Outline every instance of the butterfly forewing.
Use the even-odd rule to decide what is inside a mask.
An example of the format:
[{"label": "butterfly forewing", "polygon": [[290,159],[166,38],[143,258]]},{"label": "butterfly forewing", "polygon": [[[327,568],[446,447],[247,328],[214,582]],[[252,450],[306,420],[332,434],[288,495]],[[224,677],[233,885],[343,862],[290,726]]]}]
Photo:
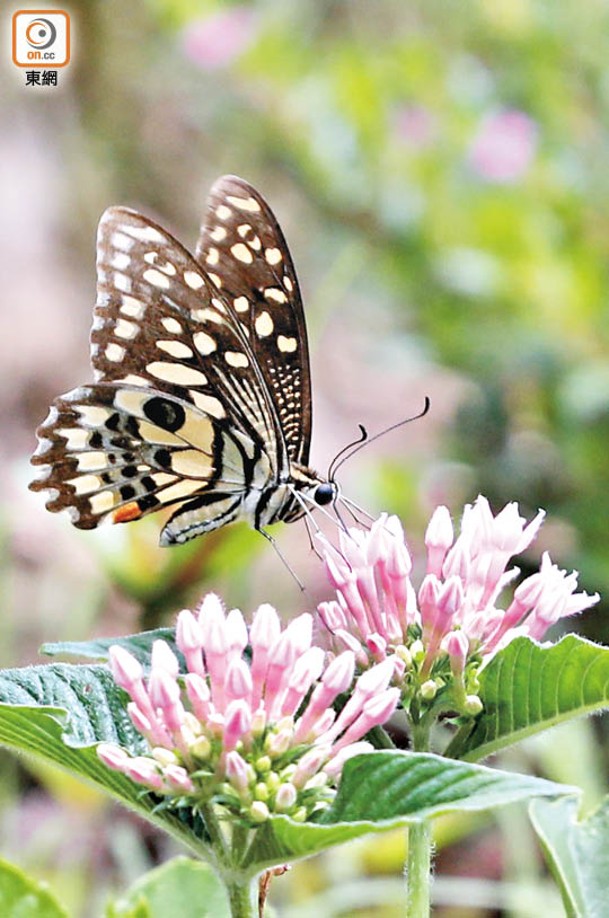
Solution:
[{"label": "butterfly forewing", "polygon": [[159,225],[127,208],[110,208],[101,218],[98,236],[98,295],[91,338],[91,357],[96,381],[57,399],[38,433],[40,444],[32,462],[45,468],[32,489],[50,491],[48,509],[67,509],[77,527],[93,528],[107,517],[118,523],[137,518],[167,505],[179,505],[160,537],[163,544],[183,541],[244,515],[258,527],[263,519],[293,519],[300,513],[292,495],[296,474],[299,487],[308,482],[308,470],[290,464],[308,459],[311,416],[306,331],[296,276],[281,232],[267,205],[246,182],[227,176],[213,187],[196,259]]},{"label": "butterfly forewing", "polygon": [[235,176],[224,176],[215,183],[209,195],[206,215],[196,251],[196,257],[234,309],[248,337],[268,389],[272,394],[290,459],[306,465],[309,456],[311,423],[311,395],[307,336],[302,303],[294,266],[280,227],[266,202],[250,184]]},{"label": "butterfly forewing", "polygon": [[229,306],[189,253],[163,229],[136,213],[123,208],[111,208],[102,216],[98,236],[98,296],[91,339],[92,363],[98,380],[118,380],[180,394],[217,418],[229,417],[253,437],[258,435],[272,459],[279,451],[274,408],[266,390],[260,383],[260,373],[246,335]]}]

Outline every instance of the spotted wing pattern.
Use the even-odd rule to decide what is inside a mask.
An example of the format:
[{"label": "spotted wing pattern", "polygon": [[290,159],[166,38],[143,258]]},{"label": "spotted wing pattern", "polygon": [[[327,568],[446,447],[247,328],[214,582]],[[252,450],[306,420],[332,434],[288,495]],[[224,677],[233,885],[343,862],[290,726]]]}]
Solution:
[{"label": "spotted wing pattern", "polygon": [[274,402],[290,459],[303,464],[308,464],[311,426],[311,390],[306,327],[299,286],[289,250],[277,221],[263,198],[248,182],[234,176],[224,176],[213,185],[209,198],[206,215],[195,254],[200,263],[234,306],[238,317],[250,341],[264,380]]},{"label": "spotted wing pattern", "polygon": [[[172,503],[179,506],[160,537],[163,544],[189,539],[238,517],[253,487],[259,492],[289,478],[291,455],[308,455],[310,408],[306,405],[304,422],[294,402],[295,383],[284,379],[288,366],[308,394],[309,379],[304,322],[293,269],[277,224],[261,198],[241,179],[221,179],[212,190],[210,209],[215,212],[209,234],[217,234],[222,215],[228,216],[220,269],[210,248],[204,258],[194,259],[170,234],[153,222],[126,208],[110,208],[101,219],[98,238],[98,294],[91,343],[95,382],[59,397],[38,432],[40,443],[32,462],[43,469],[31,489],[51,491],[47,506],[51,511],[67,509],[76,527],[93,528],[108,517],[117,523],[132,520]],[[270,287],[258,259],[270,268],[278,261],[274,249],[281,244],[286,273]],[[256,204],[256,230],[244,236],[232,215],[239,210],[251,218]],[[295,308],[277,300],[288,284],[297,295]],[[253,287],[248,281],[251,265],[257,265]],[[292,317],[286,320],[274,313],[281,307]]]}]

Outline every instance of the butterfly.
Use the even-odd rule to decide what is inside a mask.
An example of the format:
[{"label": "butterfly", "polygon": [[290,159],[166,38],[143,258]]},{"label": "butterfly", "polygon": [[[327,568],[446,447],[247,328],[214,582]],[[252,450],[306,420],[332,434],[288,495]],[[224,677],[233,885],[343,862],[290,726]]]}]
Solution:
[{"label": "butterfly", "polygon": [[283,234],[268,204],[250,184],[236,176],[224,176],[213,184],[194,257],[160,225],[130,209],[111,206],[100,219],[97,247],[97,295],[91,339],[91,360],[95,380],[56,398],[45,421],[37,430],[39,444],[31,462],[42,469],[30,489],[50,492],[46,506],[51,512],[66,510],[76,528],[93,529],[105,520],[123,524],[172,505],[175,509],[159,535],[161,546],[181,543],[240,519],[261,531],[270,523],[300,519],[312,505],[324,506],[338,499],[337,485],[308,467],[311,432],[311,388],[306,326],[295,269]]}]

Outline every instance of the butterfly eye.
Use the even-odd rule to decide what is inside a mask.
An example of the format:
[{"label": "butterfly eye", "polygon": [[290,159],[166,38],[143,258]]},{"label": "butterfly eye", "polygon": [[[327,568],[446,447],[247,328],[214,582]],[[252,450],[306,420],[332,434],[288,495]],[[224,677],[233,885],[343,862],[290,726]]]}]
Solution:
[{"label": "butterfly eye", "polygon": [[317,487],[314,493],[314,499],[317,504],[321,506],[326,505],[332,502],[336,495],[336,486],[330,482],[324,482]]}]

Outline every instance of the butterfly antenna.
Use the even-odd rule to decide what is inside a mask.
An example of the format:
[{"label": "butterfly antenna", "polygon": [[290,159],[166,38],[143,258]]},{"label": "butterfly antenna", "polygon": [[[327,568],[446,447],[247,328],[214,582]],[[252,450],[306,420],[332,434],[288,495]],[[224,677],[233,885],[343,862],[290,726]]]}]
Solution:
[{"label": "butterfly antenna", "polygon": [[258,530],[270,543],[273,547],[279,558],[294,580],[302,592],[305,590],[305,586],[299,578],[280,549],[274,537],[263,529],[259,528]]},{"label": "butterfly antenna", "polygon": [[342,456],[355,446],[361,446],[366,442],[368,435],[366,428],[362,424],[358,424],[360,431],[360,437],[345,446],[338,452],[329,465],[327,476],[328,481],[333,482],[336,470],[342,462],[338,463]]},{"label": "butterfly antenna", "polygon": [[424,417],[430,410],[431,402],[429,397],[425,395],[424,408],[417,414],[404,419],[384,429],[373,436],[369,438],[363,425],[359,425],[360,429],[365,436],[346,447],[336,456],[331,466],[332,475],[335,475],[338,470],[347,460],[351,458],[362,449],[389,433],[407,424]]}]

